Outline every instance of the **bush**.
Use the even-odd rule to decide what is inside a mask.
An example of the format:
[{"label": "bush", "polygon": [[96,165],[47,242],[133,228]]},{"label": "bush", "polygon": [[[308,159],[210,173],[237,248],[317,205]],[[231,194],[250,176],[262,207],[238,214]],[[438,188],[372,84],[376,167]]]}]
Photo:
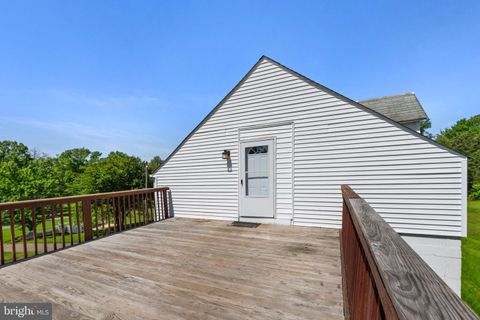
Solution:
[{"label": "bush", "polygon": [[471,200],[480,200],[480,183],[478,183],[473,185],[471,190],[470,197]]}]

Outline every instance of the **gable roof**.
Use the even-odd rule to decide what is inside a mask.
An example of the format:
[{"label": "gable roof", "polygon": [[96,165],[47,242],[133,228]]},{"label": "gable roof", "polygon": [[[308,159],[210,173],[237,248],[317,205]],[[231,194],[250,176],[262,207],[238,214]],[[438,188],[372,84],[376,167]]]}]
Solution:
[{"label": "gable roof", "polygon": [[357,101],[361,104],[373,110],[378,112],[391,119],[402,124],[429,119],[427,115],[414,93],[407,93],[403,94]]},{"label": "gable roof", "polygon": [[207,115],[182,141],[152,174],[155,175],[176,153],[202,125],[212,117],[215,113],[236,91],[249,77],[256,69],[257,67],[262,61],[267,60],[280,68],[304,81],[318,89],[328,93],[336,98],[377,116],[390,123],[430,143],[462,158],[467,158],[466,156],[452,149],[424,136],[417,132],[399,123],[376,111],[367,107],[332,90],[283,65],[276,61],[264,55],[263,55],[239,82],[235,86]]}]

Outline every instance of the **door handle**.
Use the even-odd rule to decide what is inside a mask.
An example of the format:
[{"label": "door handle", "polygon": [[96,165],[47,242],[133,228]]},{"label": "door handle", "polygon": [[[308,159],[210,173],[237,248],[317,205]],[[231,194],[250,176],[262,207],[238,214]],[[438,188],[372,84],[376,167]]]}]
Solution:
[{"label": "door handle", "polygon": [[241,179],[241,184],[243,187],[243,179]]}]

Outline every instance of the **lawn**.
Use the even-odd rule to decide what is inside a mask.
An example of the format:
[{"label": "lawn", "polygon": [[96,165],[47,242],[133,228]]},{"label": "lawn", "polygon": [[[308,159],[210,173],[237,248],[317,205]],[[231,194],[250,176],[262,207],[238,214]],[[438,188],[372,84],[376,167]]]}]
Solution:
[{"label": "lawn", "polygon": [[476,313],[480,315],[480,201],[470,201],[468,205],[468,237],[463,239],[462,240],[462,285],[461,294],[462,298]]},{"label": "lawn", "polygon": [[[12,252],[5,252],[4,258],[6,262],[11,261],[13,256]],[[23,252],[16,252],[16,258],[19,259],[23,259],[24,257],[24,256]],[[26,252],[28,253],[28,257],[32,257],[34,254],[34,252]]]},{"label": "lawn", "polygon": [[[11,230],[10,226],[3,226],[2,229],[3,242],[6,243],[10,243],[11,241]],[[22,230],[21,226],[15,226],[14,232],[16,237],[22,236]],[[28,228],[26,228],[26,232],[28,232]]]},{"label": "lawn", "polygon": [[[96,214],[92,211],[92,232],[93,240],[102,237],[104,233],[109,234],[113,232],[114,224],[113,212],[104,208],[105,213],[103,221],[106,225],[102,227],[101,209],[97,207]],[[11,245],[12,239],[11,230],[9,224],[2,226],[2,232],[4,247],[4,258],[6,262],[11,261],[13,256]],[[60,232],[56,232],[56,237],[48,233],[51,232],[53,223],[48,214],[45,221],[45,229],[47,232],[46,240],[49,251],[53,250],[51,243],[56,242],[58,248],[62,248],[62,237]],[[22,259],[24,255],[23,253],[22,230],[21,223],[15,221],[14,231],[16,240],[16,253],[17,259]],[[144,218],[141,210],[135,210],[126,217],[125,222],[127,228],[134,227],[136,220],[140,225]],[[36,221],[37,222],[36,229],[38,236],[38,253],[42,255],[43,251],[44,240],[40,235],[43,231],[43,226],[39,215]],[[65,242],[66,246],[70,246],[71,237],[73,237],[73,243],[77,244],[79,240],[78,237],[81,236],[81,242],[84,242],[84,233],[80,231],[80,234],[75,234],[71,235],[65,234]],[[35,252],[29,252],[34,249],[34,239],[27,240],[28,257],[33,256]],[[77,226],[76,212],[74,207],[71,213],[72,219],[72,226]],[[55,229],[61,227],[61,218],[57,216],[55,219]],[[64,226],[69,227],[69,216],[64,214],[63,218]],[[29,231],[29,227],[25,227],[25,234],[28,235]],[[82,216],[79,212],[79,221],[82,222]],[[61,210],[65,213],[68,210],[64,208]],[[98,231],[96,230],[97,222],[98,218]],[[108,221],[110,221],[110,232],[109,230]],[[129,224],[132,219],[132,225]]]},{"label": "lawn", "polygon": [[[11,231],[10,226],[3,226],[2,228],[3,242],[7,244],[11,242]],[[22,228],[20,224],[16,222],[14,231],[16,237],[21,237],[22,235]],[[45,224],[46,229],[47,231],[52,229],[52,222],[51,220],[47,220]],[[55,219],[55,226],[57,227],[61,225],[61,220],[59,217]],[[40,223],[36,226],[37,232],[42,232],[42,224]],[[67,226],[69,225],[69,219],[68,217],[64,217],[64,225]],[[25,229],[25,233],[28,234],[29,230],[27,226]],[[76,225],[76,222],[72,224]]]}]

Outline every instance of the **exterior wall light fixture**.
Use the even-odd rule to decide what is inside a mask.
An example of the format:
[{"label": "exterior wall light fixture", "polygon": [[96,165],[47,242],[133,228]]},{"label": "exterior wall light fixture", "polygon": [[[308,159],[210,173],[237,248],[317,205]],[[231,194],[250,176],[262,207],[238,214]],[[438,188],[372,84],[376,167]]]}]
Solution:
[{"label": "exterior wall light fixture", "polygon": [[228,150],[224,150],[222,154],[222,159],[227,160],[231,159],[230,158],[230,151]]}]

